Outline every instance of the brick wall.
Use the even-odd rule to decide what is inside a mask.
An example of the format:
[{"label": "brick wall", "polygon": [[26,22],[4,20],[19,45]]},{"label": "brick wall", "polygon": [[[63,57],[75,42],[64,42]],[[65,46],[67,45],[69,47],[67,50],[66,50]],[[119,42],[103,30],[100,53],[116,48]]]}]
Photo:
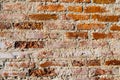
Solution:
[{"label": "brick wall", "polygon": [[120,0],[0,0],[0,80],[120,80]]}]

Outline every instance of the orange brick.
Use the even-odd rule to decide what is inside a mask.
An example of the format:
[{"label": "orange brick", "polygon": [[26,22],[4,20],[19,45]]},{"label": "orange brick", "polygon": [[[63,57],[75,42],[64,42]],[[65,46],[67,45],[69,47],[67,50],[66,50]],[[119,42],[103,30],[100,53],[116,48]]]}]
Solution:
[{"label": "orange brick", "polygon": [[69,11],[74,12],[82,12],[82,6],[69,6],[68,9]]},{"label": "orange brick", "polygon": [[94,3],[103,4],[108,4],[115,3],[116,0],[93,0]]},{"label": "orange brick", "polygon": [[100,66],[101,64],[100,60],[88,60],[87,62],[87,66]]},{"label": "orange brick", "polygon": [[78,30],[87,30],[94,29],[92,30],[100,29],[104,29],[106,25],[104,24],[95,23],[92,23],[88,24],[78,24],[77,27]]},{"label": "orange brick", "polygon": [[100,39],[109,38],[113,38],[113,34],[111,33],[106,33],[108,34],[103,33],[99,33],[95,32],[97,33],[93,33],[93,38],[96,39]]},{"label": "orange brick", "polygon": [[110,29],[110,30],[115,31],[120,31],[120,26],[119,26],[115,24],[116,25],[112,25]]},{"label": "orange brick", "polygon": [[67,17],[68,19],[77,20],[87,20],[91,17],[89,15],[85,15],[81,14],[80,15],[76,14],[68,14]]},{"label": "orange brick", "polygon": [[84,39],[88,38],[88,33],[86,32],[66,32],[66,37],[71,38],[76,38],[80,37],[81,38],[86,38]]},{"label": "orange brick", "polygon": [[52,4],[50,5],[39,5],[37,8],[38,11],[44,10],[51,11],[64,11],[65,9],[66,8],[62,5],[58,4]]},{"label": "orange brick", "polygon": [[103,22],[118,22],[119,20],[119,16],[115,15],[102,15],[94,14],[96,15],[92,15],[92,19],[97,20]]},{"label": "orange brick", "polygon": [[98,6],[87,6],[86,8],[85,6],[84,12],[89,13],[93,13],[100,12],[98,13],[106,12],[106,9],[104,7]]},{"label": "orange brick", "polygon": [[113,59],[115,60],[109,60],[105,62],[105,65],[120,65],[120,60]]},{"label": "orange brick", "polygon": [[30,19],[35,20],[51,20],[51,19],[55,20],[59,17],[55,14],[30,14],[29,17]]}]

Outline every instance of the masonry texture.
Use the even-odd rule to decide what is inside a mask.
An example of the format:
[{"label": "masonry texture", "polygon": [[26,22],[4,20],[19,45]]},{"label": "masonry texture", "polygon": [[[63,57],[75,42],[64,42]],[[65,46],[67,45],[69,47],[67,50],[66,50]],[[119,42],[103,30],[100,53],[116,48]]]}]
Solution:
[{"label": "masonry texture", "polygon": [[0,80],[120,80],[120,0],[0,0]]}]

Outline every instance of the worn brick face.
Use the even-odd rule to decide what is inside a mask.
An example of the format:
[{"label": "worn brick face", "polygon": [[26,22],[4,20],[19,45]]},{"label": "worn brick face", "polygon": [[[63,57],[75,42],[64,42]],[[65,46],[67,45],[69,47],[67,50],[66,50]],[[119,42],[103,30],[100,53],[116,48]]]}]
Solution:
[{"label": "worn brick face", "polygon": [[51,20],[51,19],[55,20],[59,17],[55,14],[30,14],[29,17],[30,19],[35,20]]},{"label": "worn brick face", "polygon": [[0,80],[120,80],[120,4],[120,0],[0,0]]},{"label": "worn brick face", "polygon": [[19,29],[34,29],[32,30],[36,29],[41,30],[43,27],[42,23],[32,22],[22,22],[20,23],[13,23],[13,27]]}]

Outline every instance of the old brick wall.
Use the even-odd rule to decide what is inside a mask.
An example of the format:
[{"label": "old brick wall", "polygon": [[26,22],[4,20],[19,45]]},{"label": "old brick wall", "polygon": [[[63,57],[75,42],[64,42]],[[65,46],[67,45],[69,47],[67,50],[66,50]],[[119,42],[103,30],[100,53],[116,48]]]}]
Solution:
[{"label": "old brick wall", "polygon": [[0,0],[0,80],[120,80],[120,20],[120,0]]}]

